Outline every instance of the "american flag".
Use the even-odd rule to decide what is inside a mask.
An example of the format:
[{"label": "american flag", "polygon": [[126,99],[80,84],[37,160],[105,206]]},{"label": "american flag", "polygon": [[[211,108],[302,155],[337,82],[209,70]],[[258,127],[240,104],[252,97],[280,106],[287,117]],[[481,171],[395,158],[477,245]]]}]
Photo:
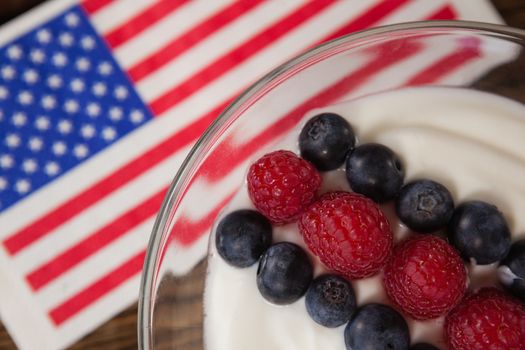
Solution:
[{"label": "american flag", "polygon": [[[0,315],[20,349],[55,349],[65,347],[89,332],[135,301],[147,242],[154,220],[171,179],[194,142],[215,117],[245,88],[272,68],[316,44],[365,28],[409,20],[466,18],[496,22],[500,20],[485,2],[441,0],[264,1],[112,0],[54,0],[6,26],[0,32],[0,266]],[[416,48],[392,59],[381,57],[358,63],[355,70],[310,98],[332,100],[335,92],[347,96],[361,91],[380,74],[389,74],[389,67],[404,62],[421,65],[420,72],[435,70],[435,79],[453,79],[454,73],[482,57],[480,49],[458,55],[444,53],[439,63],[415,58],[422,50]],[[179,254],[175,260],[184,259],[186,265],[176,264],[175,270],[185,270],[203,256],[206,230],[217,212],[233,194],[234,186],[223,186],[229,170],[215,165],[216,173],[207,173],[203,186],[217,193],[216,200],[199,206],[197,219],[189,216],[178,221],[186,233],[174,245],[183,246],[188,255]],[[297,108],[265,129],[246,134],[231,170],[235,174],[261,143],[269,142],[270,127],[288,131],[296,118],[309,108],[309,101],[297,101]],[[406,84],[417,82],[416,75],[391,81]],[[217,158],[229,149],[216,149]]]}]

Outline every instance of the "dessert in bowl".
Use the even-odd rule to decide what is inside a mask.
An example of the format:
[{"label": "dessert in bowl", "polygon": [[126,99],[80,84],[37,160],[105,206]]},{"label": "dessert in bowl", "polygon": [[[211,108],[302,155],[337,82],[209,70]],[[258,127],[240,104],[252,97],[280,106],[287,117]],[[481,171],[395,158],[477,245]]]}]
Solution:
[{"label": "dessert in bowl", "polygon": [[[226,110],[199,141],[174,180],[157,221],[148,252],[140,302],[139,339],[143,348],[207,349],[323,349],[359,349],[382,337],[368,327],[363,341],[355,325],[375,318],[396,340],[382,344],[386,348],[404,348],[422,341],[444,349],[451,344],[445,330],[459,327],[453,320],[470,317],[461,305],[511,303],[523,307],[520,300],[491,290],[470,296],[484,286],[499,287],[520,283],[519,261],[525,223],[522,217],[524,160],[521,154],[525,129],[524,108],[519,99],[525,92],[518,75],[512,73],[522,59],[523,33],[510,29],[479,24],[442,22],[399,25],[359,33],[328,43],[296,58],[259,81]],[[333,133],[346,135],[343,150],[326,164],[316,158],[301,141],[307,127],[322,115],[335,115]],[[230,226],[248,218],[267,233],[255,237],[258,249],[247,254],[229,256],[232,240],[217,244],[231,213],[237,213]],[[419,223],[409,200],[428,187],[447,203],[437,224]],[[496,222],[497,234],[481,241],[462,228],[483,211]],[[335,295],[346,295],[343,315],[322,312],[318,289],[335,285]],[[275,198],[286,197],[286,186],[303,190],[283,207],[273,208]],[[276,292],[275,266],[288,266],[294,267]],[[421,275],[423,292],[407,288],[407,278]],[[268,173],[252,170],[257,164],[281,164]],[[428,269],[414,271],[406,267],[421,264]],[[511,331],[504,338],[512,341],[516,337]],[[345,133],[342,121],[347,121],[351,127]],[[362,252],[351,251],[358,245]],[[435,302],[429,305],[425,295]]]}]

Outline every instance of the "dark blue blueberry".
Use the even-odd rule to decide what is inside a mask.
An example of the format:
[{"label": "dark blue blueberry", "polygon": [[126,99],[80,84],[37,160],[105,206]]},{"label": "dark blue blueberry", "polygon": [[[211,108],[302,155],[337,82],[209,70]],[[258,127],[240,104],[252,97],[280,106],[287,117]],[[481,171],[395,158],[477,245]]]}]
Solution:
[{"label": "dark blue blueberry", "polygon": [[268,248],[271,244],[272,240],[272,226],[268,219],[258,212],[253,210],[245,210],[233,211],[223,218],[217,226],[216,235],[216,243],[217,251],[224,260],[230,264],[237,267],[247,267],[252,265],[258,261],[260,257]]},{"label": "dark blue blueberry", "polygon": [[[513,243],[507,256],[502,262],[500,268],[500,278],[503,284],[508,291],[525,302],[525,239],[523,239]],[[502,268],[506,268],[508,270],[503,270]]]},{"label": "dark blue blueberry", "polygon": [[259,263],[257,274],[257,286],[262,296],[267,300],[275,304],[283,305],[292,303],[304,295],[313,277],[313,271],[312,266],[306,253],[298,246],[292,243],[286,242],[282,242],[271,246],[262,257]]},{"label": "dark blue blueberry", "polygon": [[360,193],[370,198],[379,203],[385,202],[397,196],[403,183],[404,173],[401,162],[396,154],[390,148],[379,144],[371,143],[358,146],[351,152],[346,161],[346,177],[353,191]]},{"label": "dark blue blueberry", "polygon": [[418,180],[409,183],[402,187],[396,203],[396,211],[401,221],[411,229],[417,232],[430,232],[435,231],[446,226],[452,216],[454,208],[454,203],[451,193],[443,185],[431,180]]},{"label": "dark blue blueberry", "polygon": [[345,342],[347,350],[376,350],[380,349],[397,350],[406,350],[409,348],[410,340],[409,330],[407,324],[401,315],[396,311],[388,306],[380,304],[368,304],[358,309],[346,327],[344,333]]},{"label": "dark blue blueberry", "polygon": [[510,248],[511,240],[510,232],[506,221],[502,214],[497,207],[488,203],[481,201],[470,201],[461,204],[456,208],[449,224],[449,234],[451,242],[466,260],[475,259],[476,263],[482,265],[493,263],[502,260],[507,254]]},{"label": "dark blue blueberry", "polygon": [[342,117],[333,113],[324,113],[315,116],[306,123],[301,132],[299,138],[299,145],[301,156],[315,165],[316,168],[322,171],[326,171],[335,169],[342,165],[349,151],[353,149],[355,145],[355,134],[350,124]]},{"label": "dark blue blueberry", "polygon": [[420,343],[416,344],[411,347],[410,346],[410,350],[439,350],[439,348],[438,348],[433,345],[426,343]]},{"label": "dark blue blueberry", "polygon": [[335,275],[322,275],[314,280],[306,292],[305,301],[307,311],[314,321],[326,327],[337,327],[348,322],[356,307],[355,295],[351,284],[343,278]]}]

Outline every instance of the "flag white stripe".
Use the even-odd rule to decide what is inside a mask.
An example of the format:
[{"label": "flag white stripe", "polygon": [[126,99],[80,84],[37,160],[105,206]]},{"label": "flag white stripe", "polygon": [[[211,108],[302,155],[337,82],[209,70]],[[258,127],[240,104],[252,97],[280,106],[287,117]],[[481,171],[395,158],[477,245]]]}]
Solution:
[{"label": "flag white stripe", "polygon": [[[136,302],[140,283],[140,274],[137,274],[114,289],[110,293],[106,294],[88,307],[75,315],[56,330],[56,339],[60,340],[60,344],[70,344],[79,339],[83,335],[88,333],[96,328],[106,321],[115,316],[115,310],[123,310]],[[57,346],[48,349],[55,350],[64,346]]]},{"label": "flag white stripe", "polygon": [[287,15],[305,3],[300,0],[285,2],[269,1],[253,9],[244,15],[236,19],[226,26],[199,43],[173,61],[157,70],[138,82],[136,86],[142,98],[148,103],[160,96],[170,89],[189,78],[197,72],[234,48],[250,39],[256,33],[263,30]]},{"label": "flag white stripe", "polygon": [[[93,283],[107,275],[107,272],[117,268],[129,259],[144,250],[148,238],[156,216],[154,215],[119,238],[95,254],[65,273],[36,293],[36,298],[45,309],[49,310],[59,305],[64,301],[75,295]],[[81,280],[78,276],[82,276]]]},{"label": "flag white stripe", "polygon": [[[483,55],[467,65],[463,65],[443,78],[441,82],[453,85],[457,85],[465,81],[474,81],[494,67],[514,59],[520,54],[520,50],[517,45],[511,42],[496,42],[488,38],[488,42],[480,42],[480,51]],[[499,54],[491,54],[491,52],[496,52]],[[504,52],[509,54],[503,55]]]},{"label": "flag white stripe", "polygon": [[[187,4],[179,8],[167,17],[152,25],[145,30],[115,49],[113,52],[117,60],[125,70],[156,52],[187,31],[202,21],[208,18],[228,5],[228,1],[192,1]],[[165,35],[168,31],[171,35]]]},{"label": "flag white stripe", "polygon": [[59,226],[54,230],[22,251],[13,258],[13,262],[17,269],[26,274],[31,272],[35,269],[91,235],[96,231],[144,201],[157,192],[168,186],[175,169],[179,167],[187,154],[189,147],[185,147],[164,160],[124,186],[120,188],[70,220]]},{"label": "flag white stripe", "polygon": [[415,19],[419,18],[423,19],[433,14],[447,4],[449,2],[442,0],[428,0],[424,1],[412,1],[394,11],[386,16],[377,23],[377,25],[386,25],[390,24],[403,22],[407,18],[413,17]]},{"label": "flag white stripe", "polygon": [[[50,349],[53,341],[54,328],[50,320],[45,313],[41,312],[42,308],[24,281],[15,269],[10,269],[10,259],[4,249],[0,249],[0,266],[5,267],[0,270],[0,280],[2,283],[2,288],[0,288],[0,297],[4,302],[0,304],[4,324],[18,346],[24,349]],[[28,337],[28,329],[32,334]]]},{"label": "flag white stripe", "polygon": [[455,9],[458,14],[458,19],[494,23],[499,23],[504,24],[503,20],[490,1],[468,0],[449,0]]},{"label": "flag white stripe", "polygon": [[107,33],[124,24],[151,6],[160,1],[160,0],[123,0],[119,1],[115,1],[105,6],[89,17],[91,22],[97,30],[98,33]]}]

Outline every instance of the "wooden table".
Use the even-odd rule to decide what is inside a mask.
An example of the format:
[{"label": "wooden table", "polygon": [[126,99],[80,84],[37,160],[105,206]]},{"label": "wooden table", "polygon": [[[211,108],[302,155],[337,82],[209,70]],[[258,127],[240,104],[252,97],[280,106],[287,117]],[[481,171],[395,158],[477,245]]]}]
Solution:
[{"label": "wooden table", "polygon": [[[108,350],[127,349],[137,349],[136,325],[137,317],[137,306],[133,305],[106,323],[74,345],[70,349],[75,350],[108,349]],[[508,25],[515,27],[525,29],[525,0],[492,0],[495,6]],[[0,9],[0,22],[8,18],[26,10],[30,7],[40,2],[39,0],[2,0],[3,9]],[[8,350],[16,348],[3,326],[0,324],[0,349],[4,349]]]}]

